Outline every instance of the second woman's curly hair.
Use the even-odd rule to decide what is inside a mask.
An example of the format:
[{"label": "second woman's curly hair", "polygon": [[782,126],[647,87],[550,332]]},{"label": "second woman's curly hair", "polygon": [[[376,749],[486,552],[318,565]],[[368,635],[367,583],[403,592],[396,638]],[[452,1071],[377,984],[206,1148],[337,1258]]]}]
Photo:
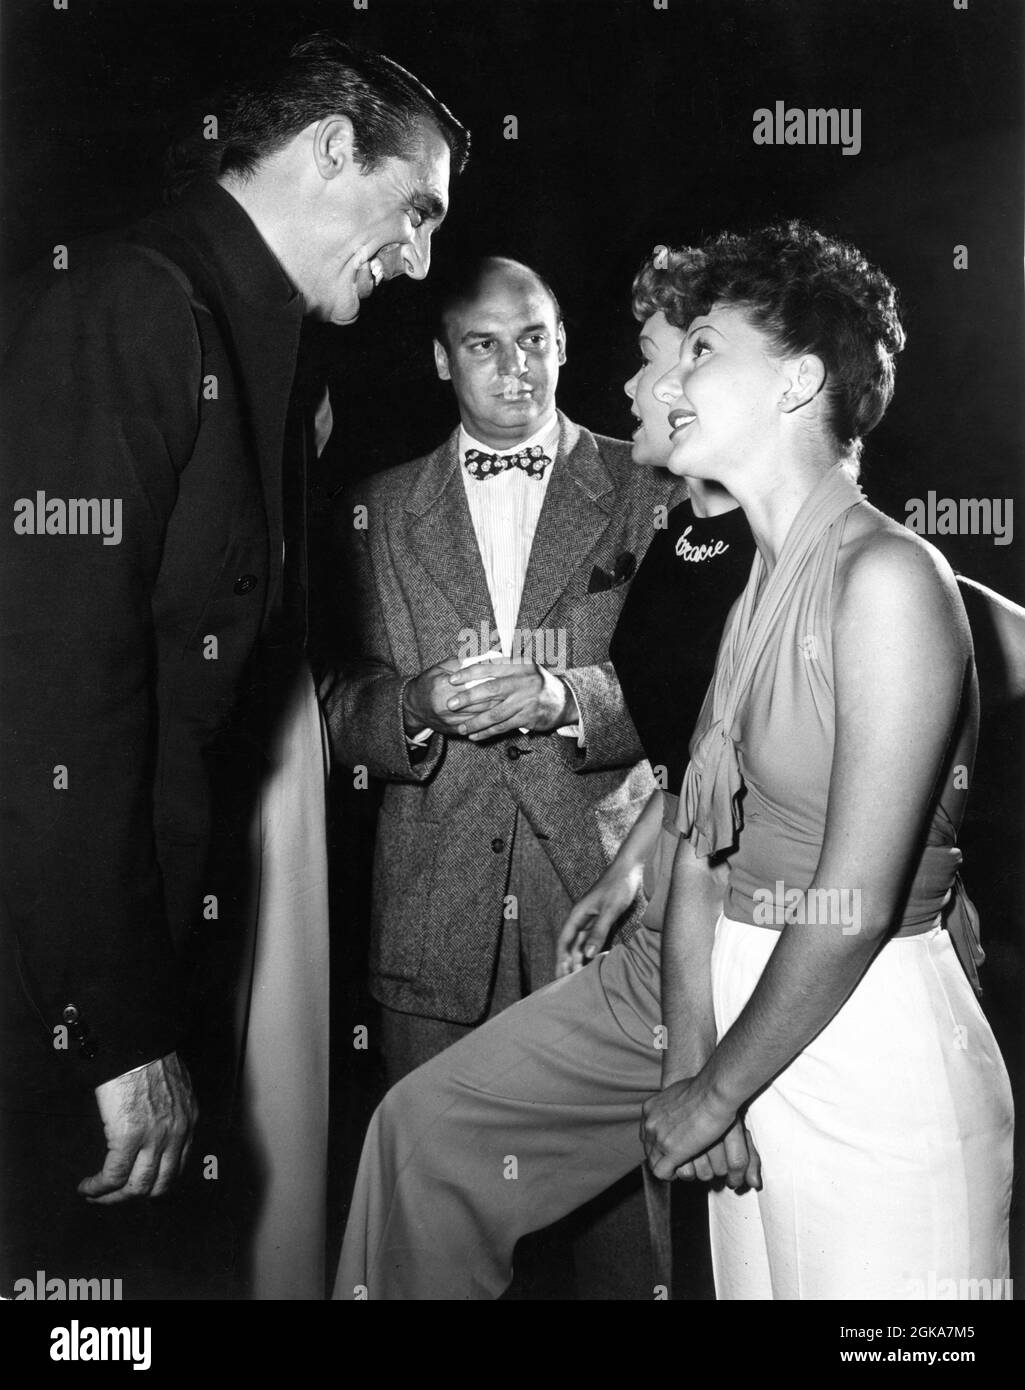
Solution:
[{"label": "second woman's curly hair", "polygon": [[633,311],[641,321],[660,309],[671,324],[684,330],[697,315],[707,313],[716,302],[737,307],[768,337],[779,356],[818,355],[826,367],[827,424],[844,454],[856,456],[861,440],[881,419],[893,395],[896,356],[906,342],[893,283],[852,245],[828,237],[794,219],[743,235],[725,232],[706,240],[701,246],[678,249],[658,248],[637,273],[633,288]]}]

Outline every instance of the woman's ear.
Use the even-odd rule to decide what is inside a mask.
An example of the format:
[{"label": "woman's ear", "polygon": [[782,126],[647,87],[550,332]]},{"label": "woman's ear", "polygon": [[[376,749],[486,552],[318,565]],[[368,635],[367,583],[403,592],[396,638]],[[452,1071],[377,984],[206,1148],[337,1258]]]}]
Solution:
[{"label": "woman's ear", "polygon": [[818,395],[826,381],[826,368],[821,358],[814,354],[805,354],[798,358],[789,359],[783,366],[783,371],[788,383],[786,390],[779,400],[779,408],[785,413],[790,413],[804,406]]}]

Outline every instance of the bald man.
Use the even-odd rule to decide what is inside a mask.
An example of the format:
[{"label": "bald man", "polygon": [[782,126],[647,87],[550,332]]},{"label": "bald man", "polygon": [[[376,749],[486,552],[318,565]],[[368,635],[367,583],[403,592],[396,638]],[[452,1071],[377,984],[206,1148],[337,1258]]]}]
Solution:
[{"label": "bald man", "polygon": [[[556,409],[556,390],[567,337],[554,293],[534,271],[511,260],[490,258],[469,267],[442,297],[433,351],[438,374],[453,386],[461,423],[435,452],[372,478],[348,494],[343,516],[343,606],[358,624],[350,652],[321,687],[337,765],[366,770],[387,782],[378,828],[373,878],[371,988],[382,1007],[382,1045],[390,1084],[554,976],[556,936],[571,906],[607,866],[655,786],[609,659],[608,644],[634,571],[651,539],[660,508],[674,504],[679,484],[665,472],[633,467],[629,444],[589,433]],[[631,928],[641,906],[636,903],[622,927]]]}]

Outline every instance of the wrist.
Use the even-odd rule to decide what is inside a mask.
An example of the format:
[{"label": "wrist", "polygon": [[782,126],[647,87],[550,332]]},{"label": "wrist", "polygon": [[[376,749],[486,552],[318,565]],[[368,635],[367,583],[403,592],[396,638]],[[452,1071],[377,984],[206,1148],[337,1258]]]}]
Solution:
[{"label": "wrist", "polygon": [[404,731],[407,736],[412,737],[421,732],[426,726],[425,722],[419,715],[411,698],[410,693],[412,681],[403,688],[401,698],[401,712]]},{"label": "wrist", "polygon": [[604,887],[630,887],[635,894],[643,884],[643,862],[638,862],[621,851],[603,872],[598,881]]},{"label": "wrist", "polygon": [[734,1118],[747,1097],[737,1095],[734,1088],[730,1086],[727,1079],[723,1077],[718,1052],[714,1049],[697,1074],[695,1081],[708,1107],[714,1114],[730,1119]]},{"label": "wrist", "polygon": [[667,1049],[663,1058],[662,1077],[662,1088],[681,1080],[697,1079],[715,1051],[715,1035],[695,1035],[690,1029],[685,1032],[670,1028]]},{"label": "wrist", "polygon": [[565,696],[563,706],[557,727],[569,726],[578,724],[580,720],[579,708],[574,694],[567,683],[559,679]]}]

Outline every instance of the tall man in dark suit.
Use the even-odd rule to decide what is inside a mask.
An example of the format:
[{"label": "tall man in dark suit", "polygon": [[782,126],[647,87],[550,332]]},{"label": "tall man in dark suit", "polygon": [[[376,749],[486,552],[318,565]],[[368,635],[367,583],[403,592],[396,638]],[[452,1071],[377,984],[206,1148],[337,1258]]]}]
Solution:
[{"label": "tall man in dark suit", "polygon": [[651,539],[657,506],[671,501],[675,481],[632,466],[629,444],[589,433],[556,409],[555,393],[567,341],[557,302],[548,286],[528,267],[492,257],[471,268],[444,298],[434,350],[438,374],[454,387],[462,423],[434,453],[371,478],[350,493],[341,521],[346,533],[341,579],[346,606],[358,621],[357,648],[321,686],[336,761],[387,780],[374,862],[371,953],[372,991],[382,1006],[383,1050],[392,1083],[491,1015],[554,977],[556,935],[571,906],[607,865],[655,786],[609,660],[608,645],[634,567]]},{"label": "tall man in dark suit", "polygon": [[[445,214],[449,167],[466,157],[466,133],[424,86],[390,60],[319,38],[298,46],[279,69],[226,99],[212,173],[171,210],[151,216],[123,236],[75,247],[33,277],[7,314],[10,338],[3,365],[3,572],[0,576],[3,886],[2,891],[3,1283],[35,1273],[124,1277],[124,1297],[142,1296],[149,1253],[143,1229],[127,1236],[129,1198],[163,1195],[184,1166],[197,1107],[179,1051],[190,1029],[180,958],[210,930],[229,960],[246,911],[238,879],[207,853],[226,816],[244,827],[283,680],[303,648],[305,571],[300,468],[312,433],[293,388],[302,315],[350,325],[382,279],[428,274],[431,234]],[[232,1015],[230,970],[206,1018]],[[203,1065],[207,1039],[199,1036],[189,1063]]]}]

